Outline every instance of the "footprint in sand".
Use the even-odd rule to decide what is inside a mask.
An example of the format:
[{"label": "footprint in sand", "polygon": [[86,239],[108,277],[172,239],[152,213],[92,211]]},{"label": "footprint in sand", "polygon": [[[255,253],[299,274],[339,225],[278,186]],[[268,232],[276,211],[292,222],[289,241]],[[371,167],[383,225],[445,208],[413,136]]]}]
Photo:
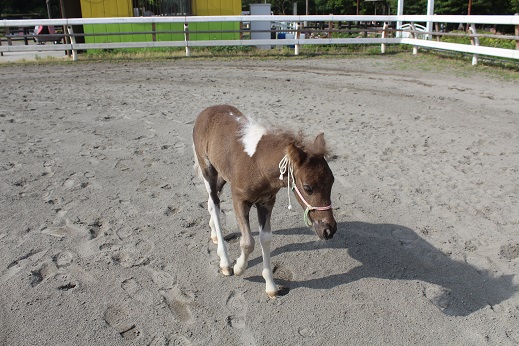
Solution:
[{"label": "footprint in sand", "polygon": [[97,219],[92,222],[88,223],[87,226],[90,237],[90,239],[94,239],[103,234],[106,228],[106,226],[104,226],[104,222],[100,219]]},{"label": "footprint in sand", "polygon": [[133,170],[132,168],[134,165],[134,163],[132,159],[119,159],[115,165],[115,168],[119,169],[121,171],[129,171]]},{"label": "footprint in sand", "polygon": [[141,285],[136,279],[132,277],[123,281],[121,284],[122,289],[132,298],[148,306],[158,305],[160,302],[156,296],[155,298],[151,291],[144,289]]},{"label": "footprint in sand", "polygon": [[406,248],[412,248],[414,243],[416,242],[417,238],[416,234],[410,231],[398,228],[391,231],[391,235],[395,238],[399,240],[401,245]]},{"label": "footprint in sand", "polygon": [[273,263],[273,276],[275,280],[278,284],[278,296],[283,296],[288,294],[290,290],[290,284],[293,279],[293,274],[291,270],[281,263]]},{"label": "footprint in sand", "polygon": [[246,301],[242,293],[238,292],[231,292],[226,302],[226,307],[230,310],[230,314],[227,318],[228,325],[234,328],[239,329],[243,329],[246,327],[247,305]]},{"label": "footprint in sand", "polygon": [[194,293],[184,290],[180,288],[175,277],[169,273],[164,271],[154,271],[152,274],[152,279],[159,289],[159,292],[164,299],[171,313],[181,322],[189,324],[194,322],[193,316],[191,310],[191,306],[194,302],[195,297]]},{"label": "footprint in sand", "polygon": [[190,346],[194,344],[187,338],[183,336],[179,335],[175,335],[171,337],[171,340],[170,345],[183,346]]},{"label": "footprint in sand", "polygon": [[55,264],[57,268],[62,268],[70,266],[72,263],[74,258],[74,254],[72,252],[68,251],[64,251],[59,253],[53,257],[53,261]]},{"label": "footprint in sand", "polygon": [[207,245],[207,252],[209,259],[209,263],[208,270],[212,277],[214,277],[218,276],[219,270],[220,272],[219,261],[219,257],[217,253],[217,248],[216,246],[211,239],[209,239]]},{"label": "footprint in sand", "polygon": [[132,340],[137,338],[141,336],[141,332],[139,328],[132,322],[126,310],[119,306],[111,306],[104,312],[104,319],[108,325],[114,329],[126,340]]},{"label": "footprint in sand", "polygon": [[179,207],[168,205],[165,210],[164,213],[165,216],[171,216],[177,214],[183,210]]},{"label": "footprint in sand", "polygon": [[155,271],[153,272],[152,273],[152,278],[153,282],[157,285],[160,290],[166,290],[171,289],[176,286],[177,281],[176,277],[169,273],[165,271]]},{"label": "footprint in sand", "polygon": [[67,211],[59,210],[57,214],[57,222],[53,225],[42,229],[41,233],[49,235],[60,238],[66,237],[81,236],[85,236],[87,231],[83,229],[82,224],[78,224],[69,220],[68,218],[63,218]]},{"label": "footprint in sand", "polygon": [[42,175],[47,177],[51,177],[54,175],[53,166],[55,165],[55,161],[51,160],[50,161],[46,161],[43,163],[44,171],[42,174]]},{"label": "footprint in sand", "polygon": [[500,255],[506,259],[511,261],[512,260],[519,258],[519,243],[515,242],[511,242],[513,243],[506,244],[500,247]]},{"label": "footprint in sand", "polygon": [[38,266],[33,270],[30,273],[29,279],[31,287],[35,287],[47,281],[52,280],[52,285],[61,291],[69,291],[79,287],[79,282],[73,278],[71,274],[66,269],[72,262],[73,254],[67,251],[54,256],[51,260],[46,261]]},{"label": "footprint in sand", "polygon": [[183,154],[185,151],[186,144],[185,146],[185,144],[181,142],[178,142],[173,145],[176,150],[178,154]]},{"label": "footprint in sand", "polygon": [[75,178],[74,180],[75,173],[74,173],[66,179],[63,183],[63,187],[67,189],[72,189],[75,185]]},{"label": "footprint in sand", "polygon": [[167,336],[163,334],[156,335],[152,337],[151,341],[147,342],[146,345],[151,346],[166,346],[170,345],[181,346],[188,346],[192,345],[192,342],[187,338],[183,336],[178,334],[178,332],[175,332],[171,335]]},{"label": "footprint in sand", "polygon": [[152,259],[151,254],[154,248],[153,243],[145,239],[139,239],[139,229],[130,229],[124,228],[114,231],[111,224],[101,219],[97,219],[91,222],[81,224],[88,239],[77,248],[81,257],[95,256],[96,260],[118,265],[127,268],[145,266],[151,263]]},{"label": "footprint in sand", "polygon": [[130,238],[126,239],[131,241],[120,244],[112,239],[107,241],[106,241],[98,246],[98,249],[102,252],[107,253],[112,263],[127,268],[144,266],[151,263],[152,259],[149,255],[153,249],[153,244],[149,241],[140,239],[132,240]]},{"label": "footprint in sand", "polygon": [[450,315],[450,308],[453,302],[453,298],[450,291],[446,288],[441,286],[431,284],[424,287],[423,292],[424,296],[433,304],[437,307],[443,312]]},{"label": "footprint in sand", "polygon": [[79,282],[73,279],[69,273],[59,273],[54,276],[54,280],[57,281],[58,285],[57,284],[57,289],[64,292],[73,290],[79,287]]},{"label": "footprint in sand", "polygon": [[12,262],[7,266],[7,270],[0,274],[0,283],[7,281],[9,279],[18,273],[28,265],[37,263],[47,252],[49,250],[38,251],[40,250],[31,250],[31,251],[20,257]]},{"label": "footprint in sand", "polygon": [[30,280],[30,284],[33,288],[37,286],[46,280],[54,274],[54,271],[51,265],[47,263],[44,263],[36,269],[32,271],[31,270]]},{"label": "footprint in sand", "polygon": [[0,166],[0,171],[7,171],[9,172],[17,170],[22,167],[21,163],[17,162],[8,162],[4,163],[1,163]]},{"label": "footprint in sand", "polygon": [[232,291],[228,297],[226,302],[226,306],[230,312],[227,318],[227,323],[230,327],[235,329],[239,331],[240,339],[240,344],[245,345],[256,345],[257,343],[254,337],[253,333],[247,324],[247,316],[248,306],[245,298],[242,292]]}]

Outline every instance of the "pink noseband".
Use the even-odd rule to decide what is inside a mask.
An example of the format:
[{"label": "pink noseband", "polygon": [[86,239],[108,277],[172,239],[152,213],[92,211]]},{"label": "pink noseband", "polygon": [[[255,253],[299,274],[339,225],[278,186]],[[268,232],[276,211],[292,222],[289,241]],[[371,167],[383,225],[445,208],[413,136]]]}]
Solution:
[{"label": "pink noseband", "polygon": [[304,218],[304,220],[307,226],[312,226],[312,224],[309,218],[308,217],[309,212],[313,210],[322,211],[333,209],[331,204],[325,207],[315,207],[310,205],[304,198],[297,187],[294,182],[292,189],[293,188],[295,190],[300,198],[306,206],[307,207],[305,211]]}]

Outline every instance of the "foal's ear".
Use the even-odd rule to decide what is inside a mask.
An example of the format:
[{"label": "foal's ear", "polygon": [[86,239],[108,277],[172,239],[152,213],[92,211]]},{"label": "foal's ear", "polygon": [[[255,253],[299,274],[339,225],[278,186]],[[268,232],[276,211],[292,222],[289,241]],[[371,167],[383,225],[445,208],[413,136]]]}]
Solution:
[{"label": "foal's ear", "polygon": [[304,151],[293,143],[290,143],[286,150],[289,159],[294,165],[298,166],[302,164],[306,159],[307,155]]},{"label": "foal's ear", "polygon": [[315,152],[324,156],[328,155],[327,154],[327,152],[326,143],[324,137],[324,133],[322,132],[321,131],[316,137],[314,141],[314,148]]},{"label": "foal's ear", "polygon": [[314,141],[314,145],[318,148],[325,147],[325,142],[324,135],[323,131],[316,136],[316,137]]}]

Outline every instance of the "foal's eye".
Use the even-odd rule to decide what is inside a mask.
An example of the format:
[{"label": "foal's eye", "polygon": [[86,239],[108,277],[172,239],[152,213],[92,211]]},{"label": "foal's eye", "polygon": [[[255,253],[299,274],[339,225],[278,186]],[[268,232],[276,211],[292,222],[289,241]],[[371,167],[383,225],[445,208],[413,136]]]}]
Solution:
[{"label": "foal's eye", "polygon": [[303,187],[304,191],[308,194],[312,194],[313,192],[312,188],[311,187],[311,186],[305,184],[304,186],[303,184]]}]

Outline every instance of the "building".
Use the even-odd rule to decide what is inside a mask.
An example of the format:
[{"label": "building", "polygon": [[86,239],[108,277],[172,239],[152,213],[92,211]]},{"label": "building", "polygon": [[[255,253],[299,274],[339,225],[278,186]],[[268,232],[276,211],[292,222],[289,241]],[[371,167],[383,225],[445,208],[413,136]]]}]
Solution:
[{"label": "building", "polygon": [[[156,0],[152,6],[145,0],[69,0],[64,3],[64,17],[71,18],[75,17],[90,18],[114,17],[153,16],[184,16],[188,15],[201,16],[242,15],[242,5],[241,0]],[[96,35],[85,37],[85,43],[124,42],[151,41],[175,41],[184,40],[183,25],[179,23],[163,23],[151,24],[130,23],[126,24],[83,25],[82,31],[87,35]],[[226,40],[239,38],[239,32],[209,33],[205,31],[232,30],[239,30],[239,23],[217,23],[191,23],[189,27],[191,40]],[[130,35],[116,35],[122,32],[135,32]],[[75,32],[81,32],[81,28],[74,28]]]}]

